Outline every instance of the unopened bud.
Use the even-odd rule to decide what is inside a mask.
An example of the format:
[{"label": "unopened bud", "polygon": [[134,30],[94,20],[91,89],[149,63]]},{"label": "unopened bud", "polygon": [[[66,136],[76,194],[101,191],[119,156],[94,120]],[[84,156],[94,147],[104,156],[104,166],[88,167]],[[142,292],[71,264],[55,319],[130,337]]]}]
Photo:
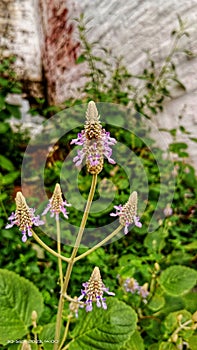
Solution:
[{"label": "unopened bud", "polygon": [[180,314],[178,315],[177,316],[177,321],[180,323],[183,317],[183,316],[184,315]]},{"label": "unopened bud", "polygon": [[154,265],[154,267],[156,271],[160,271],[160,265],[156,262]]},{"label": "unopened bud", "polygon": [[27,340],[24,340],[22,344],[21,350],[31,350],[31,347]]},{"label": "unopened bud", "polygon": [[195,322],[197,322],[197,310],[192,316],[192,320]]},{"label": "unopened bud", "polygon": [[36,311],[34,310],[32,313],[31,317],[32,321],[36,321],[38,316]]},{"label": "unopened bud", "polygon": [[179,334],[176,333],[172,334],[171,339],[172,342],[176,343],[178,339],[178,335]]}]

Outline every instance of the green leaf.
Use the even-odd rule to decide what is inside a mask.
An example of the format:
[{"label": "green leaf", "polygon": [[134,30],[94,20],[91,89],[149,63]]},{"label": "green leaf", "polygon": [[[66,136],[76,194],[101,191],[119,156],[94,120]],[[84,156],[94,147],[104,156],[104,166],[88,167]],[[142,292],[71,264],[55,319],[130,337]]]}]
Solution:
[{"label": "green leaf", "polygon": [[0,160],[1,168],[5,170],[12,171],[14,170],[14,167],[12,163],[9,159],[2,155],[0,155]]},{"label": "green leaf", "polygon": [[164,326],[169,335],[179,326],[178,317],[179,316],[181,315],[181,324],[182,324],[190,320],[191,320],[192,316],[191,313],[184,309],[183,310],[175,311],[177,312],[172,312],[166,317],[164,322]]},{"label": "green leaf", "polygon": [[166,243],[165,242],[165,238],[167,235],[167,233],[163,230],[159,230],[152,232],[148,233],[144,241],[144,246],[148,248],[148,252],[150,253],[155,252],[160,252],[164,247]]},{"label": "green leaf", "polygon": [[169,294],[174,296],[178,296],[183,294],[185,293],[195,286],[197,277],[197,271],[188,267],[177,265],[168,268],[164,271],[162,273],[160,277],[160,282],[163,289]]},{"label": "green leaf", "polygon": [[149,303],[148,304],[148,308],[152,310],[152,311],[156,311],[161,309],[164,305],[165,304],[165,300],[164,297],[158,294],[155,294],[151,299]]},{"label": "green leaf", "polygon": [[76,59],[75,63],[78,64],[83,63],[86,59],[87,58],[83,55],[81,55]]},{"label": "green leaf", "polygon": [[[116,299],[109,298],[107,301],[108,310],[99,309],[95,307],[92,312],[86,314],[81,318],[74,331],[73,336],[74,338],[69,347],[69,350],[77,350],[81,349],[92,350],[99,350],[103,349],[108,350],[119,350],[128,339],[134,332],[136,328],[137,316],[134,310],[123,302]],[[85,313],[85,310],[82,312]]]},{"label": "green leaf", "polygon": [[33,284],[33,283],[18,275],[11,271],[0,269],[0,344],[6,345],[9,339],[15,340],[21,338],[28,333],[28,327],[31,325],[32,321],[31,319],[32,311],[36,310],[38,317],[41,315],[43,308],[43,303],[42,296],[38,290]]},{"label": "green leaf", "polygon": [[177,348],[174,344],[167,342],[162,342],[159,347],[159,350],[177,350]]},{"label": "green leaf", "polygon": [[0,123],[0,134],[5,134],[10,128],[9,124],[7,123]]},{"label": "green leaf", "polygon": [[21,117],[21,113],[19,107],[20,106],[14,105],[13,105],[6,103],[6,107],[9,112],[10,112],[11,116],[13,116],[18,119],[22,118]]},{"label": "green leaf", "polygon": [[194,335],[192,336],[188,339],[189,347],[190,350],[197,350],[197,335]]},{"label": "green leaf", "polygon": [[[55,323],[51,323],[46,325],[45,325],[39,335],[39,338],[42,342],[42,347],[43,345],[44,350],[53,350],[55,341],[55,328],[56,324]],[[64,331],[63,326],[61,329],[60,339],[62,339]],[[59,346],[61,342],[62,341],[58,341]]]},{"label": "green leaf", "polygon": [[139,332],[137,331],[135,331],[131,336],[124,346],[119,350],[144,350],[144,343],[142,338]]}]

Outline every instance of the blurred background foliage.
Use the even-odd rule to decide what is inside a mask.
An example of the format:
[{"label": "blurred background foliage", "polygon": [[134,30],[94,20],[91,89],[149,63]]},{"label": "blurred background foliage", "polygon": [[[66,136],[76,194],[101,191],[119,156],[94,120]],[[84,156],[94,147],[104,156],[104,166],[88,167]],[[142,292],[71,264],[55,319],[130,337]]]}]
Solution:
[{"label": "blurred background foliage", "polygon": [[[101,215],[91,214],[87,225],[97,227],[107,225],[112,219],[109,215],[115,205],[126,203],[129,196],[131,179],[133,190],[137,190],[142,201],[139,205],[139,212],[143,225],[142,229],[134,227],[130,233],[119,240],[99,249],[87,258],[88,264],[84,261],[74,267],[69,293],[80,295],[81,283],[88,280],[94,265],[100,266],[105,283],[128,303],[135,304],[124,295],[121,285],[121,278],[135,277],[141,285],[146,282],[150,282],[155,262],[159,264],[162,270],[172,265],[180,264],[195,268],[197,260],[196,203],[197,182],[194,168],[188,162],[187,144],[176,142],[176,130],[168,130],[174,136],[174,141],[165,152],[154,145],[154,140],[147,138],[147,127],[140,115],[148,119],[162,109],[166,98],[170,97],[173,86],[177,84],[181,90],[185,88],[177,76],[174,58],[179,41],[186,34],[181,19],[179,19],[179,29],[172,33],[174,45],[159,72],[155,68],[155,63],[148,54],[147,67],[139,76],[132,75],[123,64],[121,57],[111,57],[110,49],[100,48],[102,54],[97,56],[93,52],[98,43],[89,43],[86,36],[86,24],[83,16],[77,22],[83,49],[75,64],[86,63],[89,68],[81,94],[83,98],[66,100],[62,106],[47,106],[47,101],[39,100],[31,108],[32,120],[39,111],[46,118],[63,109],[79,105],[79,115],[82,111],[80,105],[89,101],[113,103],[120,105],[110,109],[111,115],[106,114],[107,122],[105,120],[105,109],[101,103],[101,120],[106,128],[121,144],[125,144],[135,156],[124,160],[131,172],[129,178],[124,168],[118,165],[113,166],[105,162],[104,168],[99,177],[95,200],[103,193],[106,200],[111,197],[111,192],[115,192],[113,201]],[[21,241],[21,236],[17,228],[5,230],[8,217],[15,208],[14,199],[16,193],[20,188],[20,174],[23,155],[30,137],[28,133],[12,127],[10,121],[12,117],[21,118],[20,106],[10,104],[8,98],[9,94],[21,94],[23,90],[22,84],[18,82],[14,70],[14,57],[0,59],[0,150],[0,205],[1,245],[0,266],[13,271],[33,281],[43,294],[45,309],[40,321],[43,324],[54,321],[59,295],[58,274],[56,258],[44,251],[30,238],[25,245]],[[60,139],[48,156],[45,168],[45,189],[50,197],[56,182],[59,182],[64,160],[71,150],[70,141],[81,129],[75,128]],[[158,336],[163,339],[165,331],[156,327],[153,320],[142,320],[147,344],[152,344]],[[92,178],[83,167],[78,176],[78,188],[83,198],[87,198]],[[147,233],[150,222],[161,193],[163,194],[159,201],[160,209],[164,214],[155,218],[158,227],[151,232]],[[129,113],[139,132],[139,136],[124,129],[125,125],[124,115],[125,111]],[[82,213],[73,206],[69,210],[69,222],[79,226]],[[37,229],[42,239],[55,250],[56,243]],[[173,298],[167,302],[174,305],[174,311],[179,310],[182,298],[176,304]],[[71,250],[71,246],[64,244],[61,251],[69,256]],[[122,127],[110,126],[115,114]],[[143,81],[143,86],[139,89],[133,84],[131,79]],[[170,152],[177,156],[173,163],[169,156]],[[39,201],[35,190],[33,200],[37,205]],[[158,159],[162,159],[162,175],[158,164]],[[180,125],[180,130],[184,133],[188,131]],[[71,188],[74,203],[75,189]],[[71,244],[73,237],[67,231]],[[80,252],[86,251],[85,243]],[[163,318],[168,314],[164,309]],[[115,153],[122,152],[120,147]],[[162,184],[161,177],[166,180]],[[121,105],[125,106],[122,113]],[[191,55],[190,51],[184,54]],[[67,182],[69,176],[65,176]],[[196,298],[193,304],[197,304]],[[147,145],[151,145],[151,149]]]}]

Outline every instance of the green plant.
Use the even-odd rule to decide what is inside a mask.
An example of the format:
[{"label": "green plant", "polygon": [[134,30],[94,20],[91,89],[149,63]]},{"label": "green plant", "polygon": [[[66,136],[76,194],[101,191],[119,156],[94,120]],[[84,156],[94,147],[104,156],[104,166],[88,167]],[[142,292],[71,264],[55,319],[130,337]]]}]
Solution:
[{"label": "green plant", "polygon": [[[43,215],[50,211],[56,222],[57,243],[51,244],[50,239],[45,237],[36,226],[44,224],[28,206],[21,192],[16,193],[16,212],[12,214],[8,228],[16,224],[22,233],[22,239],[25,243],[29,234],[49,254],[57,258],[58,282],[57,288],[60,292],[59,305],[55,319],[55,308],[51,314],[51,322],[46,325],[46,318],[39,315],[42,310],[42,296],[27,280],[22,280],[12,272],[1,271],[1,315],[7,321],[3,324],[9,332],[8,336],[2,329],[1,343],[11,349],[20,341],[23,345],[34,342],[35,349],[42,343],[44,349],[65,349],[77,350],[83,348],[94,350],[101,347],[106,350],[113,348],[118,350],[133,349],[139,350],[148,349],[178,349],[184,346],[193,350],[197,330],[196,307],[197,297],[194,288],[196,284],[197,273],[193,266],[193,254],[187,254],[187,245],[182,247],[170,239],[184,222],[176,223],[177,229],[173,228],[173,222],[177,215],[174,201],[171,207],[166,208],[165,219],[161,221],[157,230],[146,233],[147,224],[154,210],[154,191],[142,218],[143,227],[137,216],[137,194],[134,190],[127,202],[129,191],[127,183],[122,182],[125,176],[123,169],[117,169],[111,154],[111,146],[115,144],[115,140],[101,126],[94,102],[89,102],[85,129],[70,142],[83,147],[74,159],[77,166],[85,159],[87,171],[80,179],[81,184],[89,179],[90,189],[86,186],[88,196],[77,236],[72,248],[65,248],[61,245],[60,214],[68,218],[69,205],[62,196],[60,185],[56,184],[55,188]],[[112,233],[107,233],[104,239],[88,248],[79,247],[88,223],[89,211],[95,197],[98,178],[102,176],[102,172],[112,178],[120,192],[114,201],[116,211],[110,215],[119,217],[119,224]],[[150,159],[152,169],[149,176],[155,187],[156,180],[160,183],[158,165],[147,151],[145,143],[139,145],[140,139],[128,131],[125,135],[125,139],[128,144],[132,142],[135,149],[147,166],[148,154]],[[106,247],[105,243],[117,236],[123,228],[125,234],[122,239]],[[79,284],[87,279],[89,281],[84,284],[81,296],[75,297],[79,292]],[[124,136],[121,129],[111,128],[112,135],[115,130],[119,138]],[[93,224],[97,227],[103,224],[90,214]],[[27,299],[22,297],[26,286],[31,290]],[[174,259],[180,251],[182,256],[182,265]],[[127,235],[130,224],[136,224],[131,235]],[[102,281],[98,265],[103,269],[105,285]],[[13,316],[9,310],[14,307],[19,312]],[[12,320],[19,320],[23,319],[23,324],[18,323],[16,327]],[[105,301],[104,292],[114,297]],[[68,263],[64,279],[63,277],[63,265]],[[111,165],[103,163],[104,153]],[[87,258],[87,264],[78,264],[83,258]],[[24,318],[21,311],[25,309],[29,311]],[[96,265],[89,279],[91,267]],[[179,235],[179,239],[184,242],[184,235]],[[143,193],[143,185],[141,181],[139,188]],[[174,200],[183,200],[175,195]],[[106,221],[110,220],[109,209]],[[22,310],[16,300],[21,301]],[[168,166],[163,167],[168,174]],[[181,178],[178,183],[181,189]],[[191,181],[186,186],[192,186]],[[195,217],[190,221],[195,223]],[[13,285],[11,279],[16,280]],[[110,291],[105,286],[110,286]],[[119,176],[121,180],[118,184]]]}]

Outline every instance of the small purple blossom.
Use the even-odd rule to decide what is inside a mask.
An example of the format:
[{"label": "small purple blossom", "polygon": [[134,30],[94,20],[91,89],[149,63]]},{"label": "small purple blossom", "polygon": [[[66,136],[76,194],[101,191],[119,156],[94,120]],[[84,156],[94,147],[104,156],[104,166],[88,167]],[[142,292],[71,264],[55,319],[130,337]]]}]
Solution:
[{"label": "small purple blossom", "polygon": [[86,311],[88,312],[92,311],[93,308],[92,303],[95,302],[97,307],[99,308],[101,307],[106,310],[107,309],[106,298],[103,297],[103,294],[106,293],[109,295],[113,296],[116,294],[112,292],[109,292],[109,288],[106,288],[101,278],[100,271],[98,267],[95,267],[90,278],[88,282],[83,283],[82,286],[85,288],[81,290],[81,295],[78,299],[78,301],[82,300],[85,296],[86,298],[86,302],[85,300],[86,307]]},{"label": "small purple blossom", "polygon": [[168,217],[172,215],[173,213],[173,209],[172,209],[170,204],[168,203],[163,211],[165,216]]},{"label": "small purple blossom", "polygon": [[137,291],[141,290],[140,289],[140,287],[137,281],[138,280],[136,280],[133,278],[127,278],[124,283],[123,285],[126,292],[131,292],[133,294]]},{"label": "small purple blossom", "polygon": [[25,199],[21,192],[17,192],[16,199],[15,197],[16,205],[16,211],[12,213],[10,217],[7,219],[11,222],[7,224],[5,228],[8,229],[14,226],[15,225],[19,227],[19,229],[22,233],[22,241],[25,242],[27,241],[27,236],[31,237],[32,235],[32,227],[33,225],[38,226],[43,225],[45,221],[41,220],[39,215],[35,216],[35,209],[31,208],[28,207],[26,203]]},{"label": "small purple blossom", "polygon": [[148,283],[146,283],[142,286],[140,286],[138,282],[133,278],[127,278],[124,283],[123,285],[126,292],[129,292],[133,294],[136,293],[142,298],[145,303],[146,303],[146,299],[149,294],[148,287]]},{"label": "small purple blossom", "polygon": [[42,215],[46,215],[49,210],[51,213],[51,217],[54,217],[55,214],[58,219],[60,211],[63,214],[66,219],[68,219],[68,213],[65,207],[65,206],[68,207],[72,205],[66,202],[68,201],[64,200],[63,201],[61,189],[59,184],[56,184],[52,197],[51,197],[47,206],[43,212]]},{"label": "small purple blossom", "polygon": [[124,226],[124,231],[125,235],[127,234],[129,230],[129,226],[133,223],[134,223],[134,225],[140,228],[142,227],[142,223],[139,220],[141,219],[136,215],[137,211],[137,193],[135,190],[130,196],[128,201],[125,205],[121,206],[123,205],[114,206],[114,207],[116,210],[116,212],[114,213],[110,213],[110,216],[116,217],[114,216],[119,216],[120,219],[119,220],[120,224]]},{"label": "small purple blossom", "polygon": [[144,285],[140,287],[139,292],[138,292],[141,297],[145,303],[147,302],[146,299],[149,294],[148,287],[148,283],[145,283]]}]

